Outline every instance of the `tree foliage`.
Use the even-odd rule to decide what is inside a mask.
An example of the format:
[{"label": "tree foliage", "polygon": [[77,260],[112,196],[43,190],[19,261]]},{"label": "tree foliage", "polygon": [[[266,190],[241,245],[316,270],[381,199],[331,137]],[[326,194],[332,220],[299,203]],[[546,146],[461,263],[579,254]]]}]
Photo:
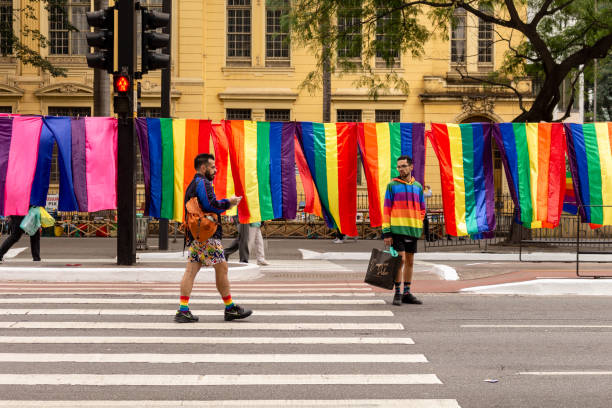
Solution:
[{"label": "tree foliage", "polygon": [[[448,38],[454,19],[454,10],[461,7],[469,14],[494,25],[495,35],[494,42],[507,48],[503,64],[487,78],[470,78],[469,72],[459,69],[459,73],[466,78],[481,80],[485,85],[506,87],[514,92],[519,100],[522,111],[515,121],[550,121],[562,119],[552,117],[561,98],[560,86],[566,77],[576,78],[582,67],[596,58],[606,58],[612,47],[612,1],[605,0],[560,0],[363,0],[294,0],[292,10],[287,20],[291,27],[293,41],[312,50],[317,60],[317,69],[309,74],[303,83],[304,87],[312,89],[318,85],[320,67],[329,60],[332,71],[360,73],[356,86],[367,86],[373,96],[390,88],[407,90],[407,81],[393,68],[399,54],[408,53],[416,57],[428,57],[427,44],[434,38]],[[535,101],[529,107],[522,103],[524,95],[517,87],[517,81],[527,75],[535,79]],[[360,47],[362,56],[358,62],[338,50],[346,49],[346,45]],[[374,56],[385,61],[389,69],[378,70],[371,64]],[[348,10],[356,10],[352,25],[340,24]],[[328,30],[320,31],[320,22],[323,16],[334,22]],[[353,41],[355,32],[361,33],[362,42]]]},{"label": "tree foliage", "polygon": [[[42,56],[39,50],[50,46],[50,41],[44,33],[40,30],[39,26],[36,22],[39,18],[37,11],[41,4],[48,12],[55,11],[64,21],[64,26],[70,31],[76,31],[77,29],[69,23],[66,6],[68,0],[30,0],[23,3],[22,8],[12,8],[12,24],[3,23],[0,28],[0,37],[2,44],[1,50],[5,55],[8,54],[12,55],[23,63],[37,67],[53,76],[66,76],[66,69],[52,64],[47,58]],[[15,32],[15,27],[20,27],[20,33]]]}]

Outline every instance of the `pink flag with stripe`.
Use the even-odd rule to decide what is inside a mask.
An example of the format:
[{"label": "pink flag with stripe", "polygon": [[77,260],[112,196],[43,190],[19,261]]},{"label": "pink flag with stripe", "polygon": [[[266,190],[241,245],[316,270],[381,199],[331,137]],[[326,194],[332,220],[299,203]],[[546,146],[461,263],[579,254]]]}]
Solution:
[{"label": "pink flag with stripe", "polygon": [[88,212],[94,212],[104,210],[117,209],[116,187],[117,183],[117,119],[106,117],[86,117],[85,121],[86,139],[86,170]]},{"label": "pink flag with stripe", "polygon": [[6,177],[4,215],[24,215],[28,213],[31,190],[37,163],[39,141],[42,124],[42,117],[36,117],[14,116],[12,124],[12,133]]}]

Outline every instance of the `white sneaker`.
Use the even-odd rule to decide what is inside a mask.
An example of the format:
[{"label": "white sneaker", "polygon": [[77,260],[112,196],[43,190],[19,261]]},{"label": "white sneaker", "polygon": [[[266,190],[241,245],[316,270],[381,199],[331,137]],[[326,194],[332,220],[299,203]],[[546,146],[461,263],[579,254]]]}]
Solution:
[{"label": "white sneaker", "polygon": [[266,266],[270,265],[270,263],[264,259],[263,260],[259,260],[258,259],[257,264],[261,266]]},{"label": "white sneaker", "polygon": [[333,243],[337,244],[341,244],[344,243],[344,240],[338,239],[338,238],[334,240]]}]

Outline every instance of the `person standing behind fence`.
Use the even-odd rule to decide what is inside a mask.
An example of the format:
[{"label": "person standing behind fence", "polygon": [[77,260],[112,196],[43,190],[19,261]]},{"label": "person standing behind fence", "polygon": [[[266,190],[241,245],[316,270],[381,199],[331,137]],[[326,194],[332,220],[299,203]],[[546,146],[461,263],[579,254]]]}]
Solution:
[{"label": "person standing behind fence", "polygon": [[[397,162],[398,178],[394,178],[387,186],[384,203],[382,231],[385,245],[392,246],[402,257],[403,262],[402,267],[398,270],[395,280],[395,292],[393,300],[393,305],[401,305],[401,303],[422,304],[410,291],[413,273],[414,254],[417,250],[417,242],[423,231],[423,221],[426,211],[426,205],[422,187],[412,175],[413,162],[410,157],[403,155],[398,158]],[[400,288],[403,270],[404,291],[400,294]]]},{"label": "person standing behind fence", "polygon": [[230,292],[230,284],[228,278],[228,267],[224,255],[222,241],[221,213],[237,205],[241,198],[233,196],[228,199],[217,200],[214,191],[213,182],[216,171],[214,156],[209,154],[199,154],[195,159],[194,163],[196,174],[186,190],[184,203],[186,204],[192,197],[197,197],[202,211],[206,213],[216,213],[218,226],[213,236],[205,242],[197,242],[188,230],[186,230],[189,249],[189,258],[180,288],[180,305],[175,317],[175,323],[192,323],[200,320],[190,312],[188,304],[195,278],[202,265],[213,266],[215,272],[216,286],[225,305],[224,317],[226,321],[245,318],[251,315],[251,311],[234,304]]},{"label": "person standing behind fence", "polygon": [[[10,234],[3,242],[0,246],[0,262],[2,262],[4,256],[13,245],[18,242],[24,233],[20,226],[25,216],[10,216],[8,225]],[[41,233],[39,229],[34,235],[30,236],[30,246],[32,257],[35,262],[41,261],[40,252],[40,241]]]}]

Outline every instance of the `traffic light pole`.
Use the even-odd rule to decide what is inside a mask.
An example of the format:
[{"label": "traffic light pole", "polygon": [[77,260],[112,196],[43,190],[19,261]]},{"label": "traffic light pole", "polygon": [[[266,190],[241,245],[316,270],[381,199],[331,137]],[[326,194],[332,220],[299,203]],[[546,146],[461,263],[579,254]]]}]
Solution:
[{"label": "traffic light pole", "polygon": [[[171,67],[169,66],[161,71],[161,117],[166,118],[170,118],[170,109],[171,99],[170,95],[171,81]],[[158,246],[159,250],[168,250],[169,221],[166,219],[159,219],[159,229]],[[163,0],[162,5],[162,12],[170,14],[170,21],[167,27],[163,27],[163,33],[171,34],[171,30],[172,14],[171,15],[172,5],[172,0]],[[171,55],[171,40],[163,51],[166,54]]]},{"label": "traffic light pole", "polygon": [[[123,109],[119,112],[118,127],[118,172],[117,195],[118,208],[117,261],[118,265],[133,265],[136,261],[136,242],[135,238],[136,222],[135,204],[136,200],[136,186],[135,171],[136,155],[134,117],[134,98],[125,96],[129,100],[127,109]],[[135,0],[118,0],[118,35],[121,43],[118,49],[118,69],[127,73],[132,87],[136,63],[136,19]]]}]

